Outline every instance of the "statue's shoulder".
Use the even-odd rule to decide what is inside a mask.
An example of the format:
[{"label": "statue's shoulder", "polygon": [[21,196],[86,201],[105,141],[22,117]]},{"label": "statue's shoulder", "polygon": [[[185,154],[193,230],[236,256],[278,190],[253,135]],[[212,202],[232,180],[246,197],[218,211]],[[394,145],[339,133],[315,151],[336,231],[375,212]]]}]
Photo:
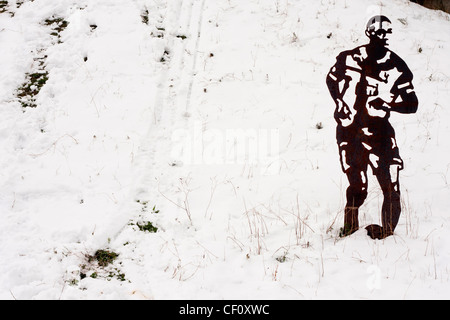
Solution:
[{"label": "statue's shoulder", "polygon": [[351,64],[355,63],[359,63],[358,64],[367,59],[368,56],[366,47],[367,46],[363,45],[352,49],[343,51],[337,56],[337,60],[346,61],[347,63],[352,62]]}]

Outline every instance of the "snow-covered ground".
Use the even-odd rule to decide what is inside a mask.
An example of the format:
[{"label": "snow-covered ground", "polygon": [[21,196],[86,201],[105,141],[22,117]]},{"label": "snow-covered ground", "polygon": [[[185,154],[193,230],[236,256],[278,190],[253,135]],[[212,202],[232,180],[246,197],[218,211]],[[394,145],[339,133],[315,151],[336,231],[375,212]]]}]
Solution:
[{"label": "snow-covered ground", "polygon": [[[247,0],[58,0],[10,0],[0,11],[0,299],[435,299],[450,299],[450,216],[450,125],[449,93],[450,15],[429,10],[405,0]],[[394,236],[381,241],[371,240],[363,229],[348,237],[340,238],[347,181],[340,168],[335,137],[334,107],[324,79],[339,52],[367,43],[363,28],[368,18],[381,12],[393,21],[391,48],[405,60],[415,76],[414,83],[420,104],[415,115],[391,114],[405,168],[401,173],[403,212]],[[368,198],[361,213],[361,226],[379,222],[382,193],[371,176]],[[48,79],[34,98],[36,108],[23,107],[17,92],[33,73],[47,74]],[[114,262],[104,267],[89,259],[100,249],[118,254]],[[138,229],[149,222],[159,230],[155,233]]]}]

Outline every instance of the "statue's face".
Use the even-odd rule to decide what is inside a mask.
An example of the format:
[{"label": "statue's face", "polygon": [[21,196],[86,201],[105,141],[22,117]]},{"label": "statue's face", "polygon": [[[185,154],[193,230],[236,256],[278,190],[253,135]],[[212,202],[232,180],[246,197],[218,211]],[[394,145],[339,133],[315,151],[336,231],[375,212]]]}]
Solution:
[{"label": "statue's face", "polygon": [[389,38],[389,35],[393,33],[392,32],[391,23],[387,21],[375,21],[375,22],[369,25],[368,26],[366,30],[366,34],[369,38],[371,43],[377,45],[377,46],[386,47],[390,44],[388,42]]}]

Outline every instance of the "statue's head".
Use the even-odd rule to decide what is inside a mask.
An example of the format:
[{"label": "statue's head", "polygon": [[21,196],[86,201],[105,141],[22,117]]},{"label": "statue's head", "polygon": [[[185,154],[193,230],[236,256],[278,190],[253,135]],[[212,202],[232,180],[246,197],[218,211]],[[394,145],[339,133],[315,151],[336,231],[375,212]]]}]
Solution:
[{"label": "statue's head", "polygon": [[369,21],[367,22],[365,34],[370,39],[370,43],[375,46],[380,47],[388,47],[389,34],[392,34],[391,21],[385,16],[381,15],[377,15],[369,19]]}]

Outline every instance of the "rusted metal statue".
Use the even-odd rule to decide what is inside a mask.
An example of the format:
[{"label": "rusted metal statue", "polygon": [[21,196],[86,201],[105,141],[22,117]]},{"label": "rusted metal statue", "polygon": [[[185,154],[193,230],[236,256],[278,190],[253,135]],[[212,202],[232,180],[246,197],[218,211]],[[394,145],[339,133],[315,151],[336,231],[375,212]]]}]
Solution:
[{"label": "rusted metal statue", "polygon": [[368,44],[340,53],[337,57],[337,61],[328,74],[326,81],[331,95],[336,104],[334,117],[337,122],[337,141],[342,169],[348,178],[349,186],[346,191],[346,204],[344,214],[344,226],[341,230],[341,236],[350,235],[359,229],[358,212],[368,194],[368,181],[367,171],[370,166],[380,185],[384,197],[381,215],[382,226],[373,224],[365,228],[372,239],[382,239],[393,234],[401,213],[399,171],[403,169],[403,161],[400,156],[393,128],[389,122],[390,113],[395,112],[407,114],[417,112],[418,102],[412,82],[414,76],[403,60],[396,54],[388,49],[388,37],[392,32],[390,20],[384,16],[375,16],[368,21],[365,33],[370,40]]}]

